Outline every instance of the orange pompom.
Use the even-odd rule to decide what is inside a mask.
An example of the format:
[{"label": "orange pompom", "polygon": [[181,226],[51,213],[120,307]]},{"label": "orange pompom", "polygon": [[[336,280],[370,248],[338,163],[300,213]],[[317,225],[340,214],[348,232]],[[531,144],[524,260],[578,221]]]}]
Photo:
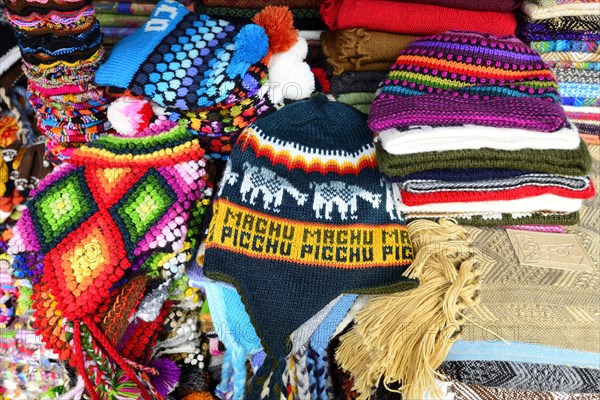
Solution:
[{"label": "orange pompom", "polygon": [[195,392],[187,395],[182,399],[185,400],[213,400],[215,399],[209,392],[203,391],[205,392]]},{"label": "orange pompom", "polygon": [[293,16],[288,7],[282,6],[267,6],[260,12],[253,17],[252,22],[264,28],[269,39],[269,50],[271,54],[281,53],[290,49],[298,41],[298,34],[293,25]]}]

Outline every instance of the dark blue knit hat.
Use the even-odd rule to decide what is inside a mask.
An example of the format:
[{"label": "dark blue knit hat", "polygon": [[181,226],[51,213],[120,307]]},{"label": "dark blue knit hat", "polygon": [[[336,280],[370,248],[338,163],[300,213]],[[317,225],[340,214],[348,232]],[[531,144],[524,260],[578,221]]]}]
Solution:
[{"label": "dark blue knit hat", "polygon": [[205,252],[205,271],[208,276],[231,283],[238,289],[269,357],[254,382],[258,388],[271,370],[279,369],[271,381],[283,391],[284,385],[277,381],[285,364],[289,335],[341,293],[385,293],[416,287],[417,281],[406,279],[403,274],[412,260],[412,248],[404,219],[397,210],[389,187],[383,180],[377,166],[371,132],[360,114],[351,107],[328,100],[322,95],[289,105],[249,126],[242,134],[232,152],[214,204],[214,213]]}]

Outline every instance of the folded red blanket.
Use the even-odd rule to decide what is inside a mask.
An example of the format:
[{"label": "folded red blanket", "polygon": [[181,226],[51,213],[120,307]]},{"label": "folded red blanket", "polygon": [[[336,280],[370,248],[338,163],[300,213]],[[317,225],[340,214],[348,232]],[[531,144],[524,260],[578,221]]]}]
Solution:
[{"label": "folded red blanket", "polygon": [[470,10],[493,11],[504,11],[509,12],[517,8],[520,3],[520,0],[412,0],[414,1],[406,0],[393,0],[396,1],[411,3],[425,3],[427,4],[455,8]]},{"label": "folded red blanket", "polygon": [[516,19],[513,13],[507,12],[481,11],[465,10],[426,4],[404,3],[388,0],[325,0],[321,5],[321,16],[326,25],[332,30],[356,28],[364,28],[379,31],[417,35],[428,35],[440,33],[449,30],[463,30],[494,34],[501,36],[515,33],[516,25]]}]

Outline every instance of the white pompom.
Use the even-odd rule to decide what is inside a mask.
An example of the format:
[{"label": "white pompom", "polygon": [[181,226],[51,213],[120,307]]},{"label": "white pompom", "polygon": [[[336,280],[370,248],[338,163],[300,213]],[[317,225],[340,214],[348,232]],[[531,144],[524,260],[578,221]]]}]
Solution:
[{"label": "white pompom", "polygon": [[116,131],[123,136],[133,136],[148,127],[151,121],[154,116],[154,112],[150,104],[147,100],[130,96],[122,96],[110,104],[107,113],[108,120]]},{"label": "white pompom", "polygon": [[305,39],[299,38],[298,42],[287,51],[275,54],[272,56],[268,66],[269,70],[268,80],[261,90],[261,95],[268,94],[271,101],[277,104],[281,102],[285,99],[292,100],[297,100],[309,97],[315,91],[315,83],[314,76],[308,65],[304,60],[308,51],[308,46]]}]

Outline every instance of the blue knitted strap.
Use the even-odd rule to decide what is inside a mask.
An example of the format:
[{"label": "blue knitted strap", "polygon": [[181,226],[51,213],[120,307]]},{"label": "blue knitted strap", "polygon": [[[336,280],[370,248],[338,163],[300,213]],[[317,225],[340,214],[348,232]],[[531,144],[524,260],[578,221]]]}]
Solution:
[{"label": "blue knitted strap", "polygon": [[232,359],[232,352],[230,349],[226,349],[223,360],[223,363],[221,369],[221,380],[219,384],[216,389],[216,393],[220,399],[227,399],[231,398],[231,393],[233,392],[232,381],[231,383],[232,374],[234,370]]},{"label": "blue knitted strap", "polygon": [[178,24],[189,12],[183,5],[174,0],[161,0],[156,6],[148,21],[132,34],[119,41],[112,50],[110,56],[106,62],[100,66],[95,76],[96,83],[102,86],[109,86],[121,88],[127,88],[133,77],[142,64],[168,34],[175,29]]},{"label": "blue knitted strap", "polygon": [[327,316],[318,327],[315,331],[310,340],[307,352],[307,368],[309,373],[311,396],[313,400],[328,400],[327,386],[328,372],[328,362],[327,347],[337,327],[346,315],[354,302],[358,296],[356,295],[343,295],[332,308]]}]

